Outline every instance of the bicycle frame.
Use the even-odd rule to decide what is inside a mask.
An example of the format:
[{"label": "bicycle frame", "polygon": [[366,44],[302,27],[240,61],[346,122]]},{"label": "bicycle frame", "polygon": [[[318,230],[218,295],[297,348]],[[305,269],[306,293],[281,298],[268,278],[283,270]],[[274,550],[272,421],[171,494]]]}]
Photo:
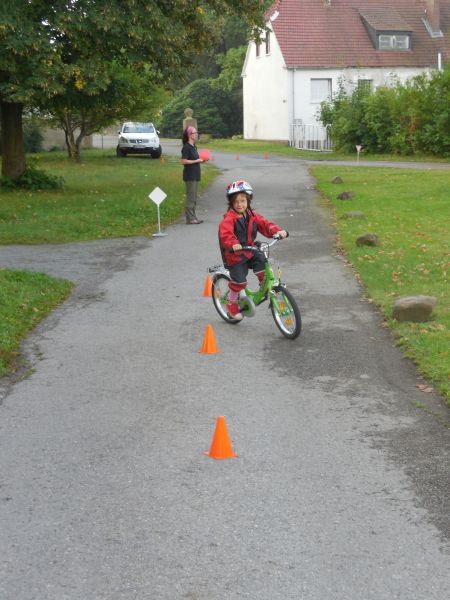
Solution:
[{"label": "bicycle frame", "polygon": [[265,274],[262,285],[258,290],[254,291],[250,290],[247,286],[244,291],[246,295],[252,299],[256,306],[266,299],[268,294],[270,294],[274,286],[279,284],[279,280],[276,279],[268,259],[268,256],[265,256]]},{"label": "bicycle frame", "polygon": [[[247,287],[243,290],[242,294],[239,298],[238,302],[242,311],[245,316],[250,317],[254,315],[254,308],[260,304],[269,297],[279,315],[287,315],[293,308],[288,304],[284,307],[278,302],[276,294],[273,290],[274,287],[286,285],[280,280],[281,272],[279,266],[276,277],[270,264],[269,257],[269,247],[280,240],[275,239],[271,242],[262,242],[259,248],[247,247],[243,247],[244,250],[250,250],[254,252],[257,250],[264,255],[265,263],[265,273],[262,285],[255,291],[253,291]],[[219,266],[208,268],[209,272],[222,273],[229,276],[229,272],[225,267]],[[226,303],[228,291],[222,301]]]},{"label": "bicycle frame", "polygon": [[[257,306],[270,296],[270,300],[278,314],[285,316],[289,314],[292,310],[292,306],[287,298],[283,298],[283,306],[278,301],[277,296],[273,289],[274,287],[279,286],[285,287],[285,285],[281,280],[281,270],[278,266],[276,278],[269,260],[269,248],[274,242],[268,243],[263,241],[259,250],[264,254],[265,260],[265,274],[262,286],[255,292],[245,287],[245,293],[248,298],[253,301],[254,305]],[[242,310],[246,314],[245,300]],[[249,314],[248,316],[254,316]]]}]

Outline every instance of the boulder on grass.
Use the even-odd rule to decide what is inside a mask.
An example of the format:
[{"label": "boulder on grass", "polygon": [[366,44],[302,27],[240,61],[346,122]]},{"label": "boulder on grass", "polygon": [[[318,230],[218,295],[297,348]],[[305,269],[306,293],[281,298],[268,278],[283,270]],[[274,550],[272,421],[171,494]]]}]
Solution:
[{"label": "boulder on grass", "polygon": [[379,239],[377,235],[377,234],[372,233],[368,233],[358,237],[356,240],[356,245],[359,246],[370,246],[372,247],[379,246]]},{"label": "boulder on grass", "polygon": [[428,321],[430,318],[434,307],[437,301],[436,297],[430,296],[418,295],[416,296],[399,297],[394,303],[392,315],[397,321],[406,321],[421,322]]},{"label": "boulder on grass", "polygon": [[343,200],[349,200],[353,198],[353,193],[348,191],[344,191],[337,196],[338,199]]},{"label": "boulder on grass", "polygon": [[344,183],[341,177],[339,176],[335,176],[331,181],[331,183],[338,184]]}]

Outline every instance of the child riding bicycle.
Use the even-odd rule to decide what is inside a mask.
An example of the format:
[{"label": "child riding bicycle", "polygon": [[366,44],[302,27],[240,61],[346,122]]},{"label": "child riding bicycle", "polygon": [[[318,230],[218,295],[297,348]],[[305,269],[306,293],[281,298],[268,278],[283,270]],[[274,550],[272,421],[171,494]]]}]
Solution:
[{"label": "child riding bicycle", "polygon": [[219,242],[224,265],[229,271],[232,280],[228,284],[230,291],[226,308],[230,316],[239,321],[243,318],[237,302],[240,292],[246,288],[248,271],[251,267],[261,285],[265,276],[264,258],[248,251],[238,252],[246,245],[253,245],[258,232],[270,239],[276,233],[282,238],[287,237],[288,233],[276,224],[270,222],[260,215],[252,210],[251,203],[253,196],[253,190],[248,182],[240,180],[232,183],[227,187],[226,192],[228,203],[228,208],[219,226]]}]

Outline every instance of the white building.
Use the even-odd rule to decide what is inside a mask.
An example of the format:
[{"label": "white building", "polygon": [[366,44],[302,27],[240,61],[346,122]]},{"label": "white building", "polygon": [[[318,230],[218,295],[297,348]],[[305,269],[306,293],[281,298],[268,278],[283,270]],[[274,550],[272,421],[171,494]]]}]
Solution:
[{"label": "white building", "polygon": [[375,87],[405,80],[424,71],[437,68],[446,61],[450,61],[450,0],[330,0],[279,0],[268,12],[267,31],[260,45],[253,42],[249,44],[243,69],[244,139],[284,140],[298,147],[325,149],[327,144],[327,134],[317,117],[321,102],[331,97],[337,91],[340,80],[349,90],[359,85]]}]

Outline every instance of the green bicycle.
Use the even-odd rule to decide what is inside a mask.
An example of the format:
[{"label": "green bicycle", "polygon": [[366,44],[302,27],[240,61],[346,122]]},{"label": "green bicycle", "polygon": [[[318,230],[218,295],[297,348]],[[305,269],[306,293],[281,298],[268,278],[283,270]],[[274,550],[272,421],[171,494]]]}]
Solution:
[{"label": "green bicycle", "polygon": [[[279,267],[276,278],[270,264],[269,257],[269,248],[278,242],[281,238],[275,235],[271,242],[256,242],[254,246],[243,246],[242,250],[264,255],[265,271],[264,280],[258,290],[252,291],[247,288],[240,293],[238,300],[238,304],[243,315],[251,318],[255,313],[255,307],[268,300],[271,312],[276,325],[281,332],[286,338],[295,339],[301,334],[301,316],[296,300],[280,278],[281,272]],[[229,315],[226,308],[229,292],[228,282],[231,280],[229,271],[221,265],[217,265],[208,269],[212,276],[212,297],[215,308],[221,317],[229,324],[235,324],[242,322]]]}]

